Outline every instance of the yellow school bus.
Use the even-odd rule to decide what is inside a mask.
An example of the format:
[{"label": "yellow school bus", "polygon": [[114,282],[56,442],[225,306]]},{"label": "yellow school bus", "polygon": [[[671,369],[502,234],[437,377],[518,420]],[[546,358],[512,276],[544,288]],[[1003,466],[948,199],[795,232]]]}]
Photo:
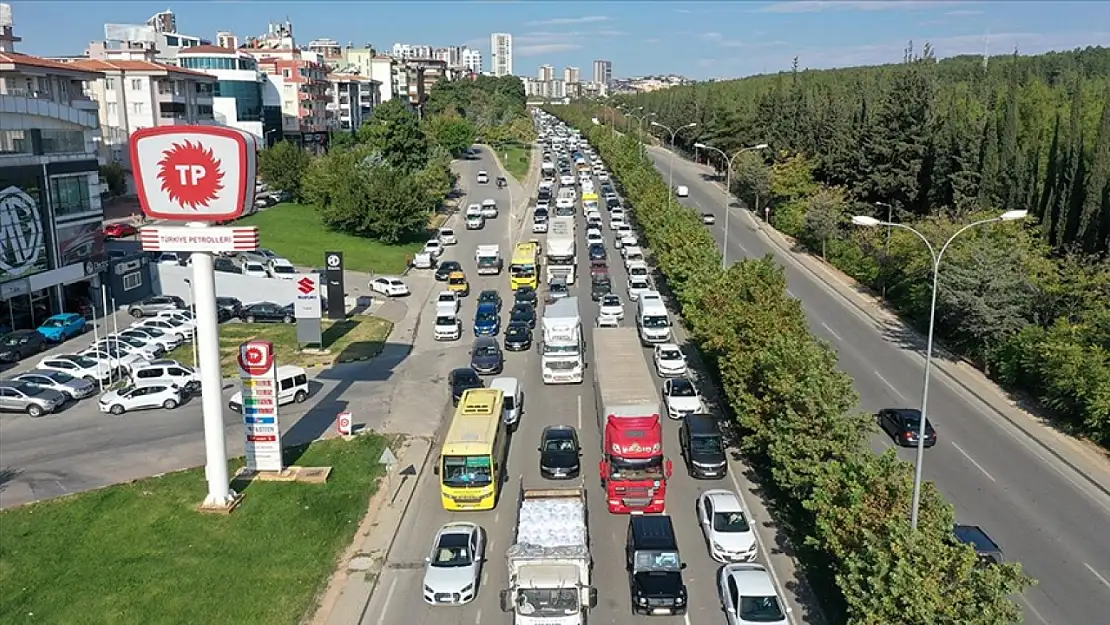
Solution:
[{"label": "yellow school bus", "polygon": [[530,241],[517,244],[514,250],[510,267],[511,288],[515,291],[522,286],[529,286],[536,290],[539,286],[538,279],[539,269],[538,265],[539,253],[539,246],[537,242]]},{"label": "yellow school bus", "polygon": [[488,510],[494,508],[505,474],[509,436],[503,415],[503,394],[501,390],[482,388],[466,390],[462,395],[447,434],[437,469],[441,483],[442,506],[448,511],[475,510]]}]

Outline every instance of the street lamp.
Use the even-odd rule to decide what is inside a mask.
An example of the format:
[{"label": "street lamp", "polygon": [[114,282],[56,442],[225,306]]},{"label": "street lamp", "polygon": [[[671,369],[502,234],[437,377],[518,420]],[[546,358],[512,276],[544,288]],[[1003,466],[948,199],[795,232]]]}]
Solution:
[{"label": "street lamp", "polygon": [[[645,120],[656,115],[654,112],[646,112],[642,115],[631,115],[638,120],[638,132],[637,139],[639,143],[639,157],[643,159],[643,124]],[[643,107],[639,107],[638,110],[644,109]]]},{"label": "street lamp", "polygon": [[930,380],[939,266],[944,253],[950,244],[961,234],[975,227],[998,222],[1013,221],[1024,219],[1029,212],[1025,210],[1010,210],[996,217],[977,221],[962,227],[947,239],[938,252],[924,235],[908,225],[879,220],[869,216],[852,216],[852,223],[858,226],[869,227],[884,226],[904,229],[914,234],[924,242],[932,257],[932,292],[926,350],[926,357],[921,404],[921,416],[918,435],[915,470],[911,509],[911,529],[916,530],[918,523],[924,447],[928,409],[928,394]]},{"label": "street lamp", "polygon": [[727,163],[726,176],[725,201],[725,217],[724,232],[722,248],[722,270],[727,270],[727,250],[729,230],[729,221],[731,190],[731,172],[733,165],[733,161],[741,154],[746,152],[762,150],[768,148],[768,144],[763,143],[753,146],[740,149],[730,158],[727,153],[720,149],[703,143],[695,143],[695,147],[712,151],[718,152]]},{"label": "street lamp", "polygon": [[675,158],[674,149],[675,138],[678,132],[684,129],[693,128],[697,126],[696,122],[690,123],[673,130],[667,126],[656,121],[652,121],[651,126],[659,127],[670,133],[670,142],[671,152],[669,162],[669,172],[668,185],[672,192],[668,196],[668,207],[671,201],[670,197],[673,192],[673,166]]},{"label": "street lamp", "polygon": [[[884,247],[884,255],[883,260],[885,264],[889,258],[889,247],[892,235],[892,227],[888,225]],[[893,222],[892,212],[893,214],[893,208],[892,204],[879,201],[875,201],[875,206],[880,208],[885,207],[888,214],[886,222]],[[881,291],[882,297],[886,298],[886,277],[884,271],[883,282]]]}]

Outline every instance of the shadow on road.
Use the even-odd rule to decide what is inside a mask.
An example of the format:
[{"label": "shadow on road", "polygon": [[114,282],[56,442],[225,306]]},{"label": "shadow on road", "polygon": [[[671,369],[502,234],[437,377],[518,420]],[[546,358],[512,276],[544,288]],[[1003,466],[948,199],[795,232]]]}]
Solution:
[{"label": "shadow on road", "polygon": [[22,469],[10,467],[0,467],[0,493],[6,488],[7,484],[15,480],[23,473]]}]

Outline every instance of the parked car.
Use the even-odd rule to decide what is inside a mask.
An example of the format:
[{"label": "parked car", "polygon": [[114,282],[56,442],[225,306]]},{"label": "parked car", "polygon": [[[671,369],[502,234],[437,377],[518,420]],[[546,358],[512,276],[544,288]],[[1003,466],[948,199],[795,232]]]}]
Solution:
[{"label": "parked car", "polygon": [[19,330],[5,334],[0,338],[0,362],[17,362],[31,355],[39,353],[47,348],[47,341],[43,334],[35,330]]},{"label": "parked car", "polygon": [[167,383],[175,385],[180,388],[186,393],[191,393],[199,390],[201,382],[196,371],[191,367],[171,359],[159,359],[137,366],[131,373],[131,379],[135,384],[162,383]]},{"label": "parked car", "polygon": [[59,392],[72,400],[79,400],[91,396],[97,392],[97,385],[87,380],[75,377],[67,373],[54,370],[36,369],[16,375],[12,379],[16,381],[20,381]]},{"label": "parked car", "polygon": [[295,313],[292,305],[282,305],[272,302],[259,302],[244,307],[240,310],[239,318],[246,323],[264,323],[268,322],[289,323],[295,322]]},{"label": "parked car", "polygon": [[398,297],[410,295],[409,287],[401,280],[395,277],[384,276],[378,277],[372,280],[369,285],[372,291],[381,294],[391,297]]},{"label": "parked car", "polygon": [[48,317],[37,330],[49,342],[60,343],[86,331],[87,325],[85,317],[76,313],[62,313]]},{"label": "parked car", "polygon": [[448,523],[439,529],[433,541],[430,555],[425,560],[426,564],[423,581],[423,596],[427,604],[458,606],[470,603],[477,595],[484,555],[485,542],[482,528],[474,523],[457,521]]},{"label": "parked car", "polygon": [[237,317],[242,308],[242,302],[238,298],[230,297],[216,297],[218,321],[222,322]]},{"label": "parked car", "polygon": [[7,380],[9,381],[0,381],[0,411],[9,412],[23,412],[34,418],[55,412],[66,402],[66,396],[60,392],[21,381]]},{"label": "parked car", "polygon": [[214,259],[214,270],[220,272],[238,274],[242,274],[244,269],[232,259],[227,257],[218,257]]},{"label": "parked car", "polygon": [[105,239],[109,240],[130,237],[138,234],[138,230],[134,225],[126,223],[115,223],[104,226],[103,232]]},{"label": "parked car", "polygon": [[171,295],[154,295],[133,303],[128,306],[128,313],[133,317],[137,319],[149,316],[153,316],[164,311],[172,311],[186,309],[187,305],[183,299],[179,297]]},{"label": "parked car", "polygon": [[165,332],[155,327],[130,327],[120,332],[119,335],[134,338],[162,346],[166,351],[170,351],[180,346],[182,342],[182,338],[177,334]]},{"label": "parked car", "polygon": [[183,402],[183,394],[182,389],[170,383],[159,382],[147,384],[129,385],[117,390],[111,390],[102,395],[98,403],[101,411],[117,416],[129,411],[160,408],[167,410],[173,410]]},{"label": "parked car", "polygon": [[60,371],[95,383],[109,380],[115,370],[115,366],[103,364],[97,360],[76,354],[63,354],[45,357],[38,363],[37,368],[43,370]]},{"label": "parked car", "polygon": [[285,280],[293,280],[299,273],[293,264],[288,260],[281,258],[275,258],[270,260],[268,268],[270,275],[275,278]]},{"label": "parked car", "polygon": [[242,274],[247,277],[264,278],[269,278],[270,276],[265,265],[260,262],[247,260],[241,264]]},{"label": "parked car", "polygon": [[135,352],[127,353],[117,345],[100,344],[81,351],[77,354],[93,360],[106,367],[129,372],[140,363],[145,362],[146,358],[142,354]]},{"label": "parked car", "polygon": [[143,355],[145,359],[150,360],[161,357],[166,352],[165,348],[158,344],[131,337],[127,337],[120,334],[113,334],[102,338],[93,345],[98,346],[109,345],[117,347],[122,351],[126,353],[137,353]]}]

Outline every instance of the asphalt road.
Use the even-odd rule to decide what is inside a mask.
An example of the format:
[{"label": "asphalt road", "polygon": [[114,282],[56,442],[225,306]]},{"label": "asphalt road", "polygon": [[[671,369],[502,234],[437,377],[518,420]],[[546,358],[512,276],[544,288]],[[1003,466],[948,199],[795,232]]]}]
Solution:
[{"label": "asphalt road", "polygon": [[[507,623],[511,617],[500,612],[499,591],[508,585],[504,555],[514,535],[517,494],[522,482],[526,487],[561,486],[567,483],[546,481],[539,476],[537,447],[544,426],[563,423],[577,427],[583,449],[582,479],[570,482],[584,484],[587,490],[594,585],[599,588],[599,605],[590,615],[590,623],[641,623],[643,618],[632,616],[623,549],[629,517],[608,513],[597,473],[600,445],[589,338],[598,307],[589,297],[589,264],[585,256],[584,221],[579,206],[579,274],[571,294],[579,297],[581,317],[587,333],[587,378],[582,385],[542,385],[537,351],[507,354],[506,373],[522,379],[525,412],[510,445],[507,474],[511,477],[494,511],[454,513],[442,509],[437,476],[432,475],[432,458],[418,479],[414,496],[360,625],[388,625],[401,622],[423,625]],[[674,476],[667,484],[667,513],[673,517],[682,557],[689,567],[683,572],[689,595],[689,613],[684,617],[656,617],[652,622],[708,624],[724,622],[714,580],[718,565],[709,558],[694,512],[696,497],[711,488],[741,489],[734,480],[698,481],[689,477],[679,455],[677,421],[664,420],[664,449],[674,464]],[[466,519],[482,524],[487,534],[487,553],[478,596],[471,604],[458,608],[431,607],[422,600],[423,565],[437,528],[450,521]],[[618,250],[612,244],[612,232],[605,230],[615,292],[626,298],[626,277]],[[497,288],[505,299],[512,301],[507,276],[478,277],[472,285],[475,292],[485,288]],[[488,231],[476,233],[461,231],[459,250],[470,249],[477,243],[501,242],[505,239]],[[474,307],[472,299],[463,304],[464,333],[470,333]],[[448,423],[452,410],[445,388],[428,391],[444,393],[443,420]],[[626,302],[626,325],[633,325],[634,303]],[[454,367],[468,364],[465,352],[459,353]],[[439,452],[439,442],[432,448],[433,458]],[[732,465],[729,473],[736,476],[737,466]],[[768,530],[759,527],[762,539]],[[650,364],[650,350],[643,351]]]},{"label": "asphalt road", "polygon": [[[1004,550],[1008,559],[1019,561],[1038,583],[1021,597],[1027,623],[1047,625],[1086,625],[1105,621],[1110,592],[1110,498],[1090,486],[1069,467],[1044,453],[1027,435],[1016,430],[974,398],[935,374],[930,389],[930,420],[938,430],[939,444],[925,452],[924,477],[935,482],[955,508],[959,522],[982,526]],[[790,292],[802,302],[814,333],[830,342],[838,350],[840,367],[853,378],[862,410],[873,412],[884,407],[919,407],[923,370],[922,360],[896,337],[888,336],[766,239],[748,213],[734,204],[730,217],[728,256],[730,262],[773,254],[785,268]],[[674,156],[674,184],[688,186],[691,194],[681,202],[718,218],[712,231],[720,245],[724,236],[724,190],[703,178],[704,168]],[[666,178],[672,162],[666,151],[650,149],[651,158]],[[891,446],[890,438],[880,432],[870,441],[877,452]],[[901,449],[898,456],[912,462],[915,450]]]}]

